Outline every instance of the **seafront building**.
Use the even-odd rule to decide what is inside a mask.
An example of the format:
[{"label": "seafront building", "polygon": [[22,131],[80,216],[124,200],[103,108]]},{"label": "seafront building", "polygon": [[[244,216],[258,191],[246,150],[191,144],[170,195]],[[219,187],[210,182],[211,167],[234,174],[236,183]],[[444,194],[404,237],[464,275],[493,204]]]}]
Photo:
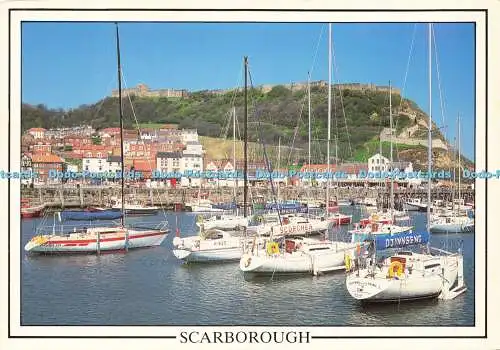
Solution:
[{"label": "seafront building", "polygon": [[[132,130],[124,130],[123,135],[124,140],[125,170],[139,172],[141,177],[134,181],[149,186],[186,187],[243,187],[243,160],[237,159],[235,165],[233,159],[208,159],[196,129],[178,129],[177,125],[167,124],[156,128],[147,128],[140,131]],[[23,181],[24,186],[56,184],[62,181],[76,183],[105,184],[116,181],[107,177],[72,179],[49,178],[49,170],[95,173],[116,173],[121,171],[120,152],[120,128],[107,128],[96,131],[86,125],[75,128],[53,129],[31,128],[22,136],[22,159],[23,169],[40,170],[40,176],[36,179]],[[331,164],[329,177],[326,164],[314,164],[295,167],[293,171],[287,168],[276,170],[270,177],[265,162],[253,161],[248,164],[248,179],[251,186],[261,186],[269,183],[270,178],[278,186],[326,186],[329,182],[331,186],[350,186],[381,185],[388,180],[367,177],[366,173],[386,172],[397,169],[401,174],[409,174],[413,172],[412,162],[390,162],[389,159],[378,153],[370,157],[367,162],[357,163]],[[410,179],[397,179],[397,183],[404,186],[419,186],[421,179]]]}]

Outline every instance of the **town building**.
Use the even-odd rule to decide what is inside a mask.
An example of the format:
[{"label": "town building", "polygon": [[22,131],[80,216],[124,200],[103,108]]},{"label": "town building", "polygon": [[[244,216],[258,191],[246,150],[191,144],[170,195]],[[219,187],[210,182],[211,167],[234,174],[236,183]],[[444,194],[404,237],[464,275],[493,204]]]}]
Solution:
[{"label": "town building", "polygon": [[31,135],[36,139],[43,139],[45,136],[46,129],[42,128],[32,128],[28,130],[27,133]]},{"label": "town building", "polygon": [[390,162],[387,158],[383,156],[379,153],[377,153],[368,159],[368,172],[384,172],[388,171]]},{"label": "town building", "polygon": [[54,154],[34,154],[32,157],[32,167],[34,172],[38,173],[38,177],[34,179],[36,184],[49,184],[60,183],[61,179],[54,177],[50,177],[50,171],[57,171],[62,172],[64,169],[64,159]]},{"label": "town building", "polygon": [[[29,154],[23,153],[21,159],[21,172],[26,173],[33,173],[32,160]],[[31,186],[33,183],[33,177],[29,177],[27,178],[21,178],[20,182],[22,186]]]}]

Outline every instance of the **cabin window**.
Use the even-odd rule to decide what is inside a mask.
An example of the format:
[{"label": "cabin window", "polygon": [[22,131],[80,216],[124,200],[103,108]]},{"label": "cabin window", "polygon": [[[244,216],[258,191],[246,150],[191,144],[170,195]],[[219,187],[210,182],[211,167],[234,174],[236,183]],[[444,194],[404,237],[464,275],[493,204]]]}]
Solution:
[{"label": "cabin window", "polygon": [[439,267],[440,265],[440,263],[435,263],[437,264],[433,264],[425,266],[425,269],[430,269],[435,267]]},{"label": "cabin window", "polygon": [[320,247],[316,248],[312,248],[308,250],[311,251],[325,250],[329,249],[329,247]]}]

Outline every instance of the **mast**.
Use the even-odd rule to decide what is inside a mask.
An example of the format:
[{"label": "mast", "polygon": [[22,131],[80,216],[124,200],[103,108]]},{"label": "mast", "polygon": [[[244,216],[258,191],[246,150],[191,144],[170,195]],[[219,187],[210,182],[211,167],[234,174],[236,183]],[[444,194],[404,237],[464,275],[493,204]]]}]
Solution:
[{"label": "mast", "polygon": [[[236,109],[233,105],[233,165],[233,172],[235,176],[236,173]],[[233,177],[233,199],[236,204],[236,184],[237,184],[236,180],[236,176]]]},{"label": "mast", "polygon": [[[120,131],[120,141],[121,151],[120,155],[121,167],[121,212],[121,223],[122,229],[124,226],[124,219],[125,213],[124,206],[125,202],[124,197],[124,179],[125,175],[124,168],[124,150],[123,127],[122,97],[121,66],[120,53],[119,34],[118,25],[115,21],[116,29],[116,34],[117,56],[117,60],[118,82],[119,104]],[[128,243],[128,234],[127,232],[126,243]]]},{"label": "mast", "polygon": [[458,217],[460,215],[461,201],[461,170],[462,172],[461,165],[461,132],[460,117],[460,113],[458,116],[458,165],[459,169],[458,184],[458,211]]},{"label": "mast", "polygon": [[331,78],[332,72],[331,37],[332,35],[331,30],[331,23],[329,23],[329,34],[328,59],[329,65],[328,70],[329,74],[328,81],[328,115],[327,138],[327,174],[326,197],[326,215],[328,215],[329,209],[329,196],[330,174],[330,153],[331,131]]},{"label": "mast", "polygon": [[308,72],[308,159],[309,171],[311,171],[310,166],[311,168],[311,98],[310,79],[310,72]]},{"label": "mast", "polygon": [[393,128],[392,107],[392,88],[390,80],[389,82],[389,102],[390,108],[389,112],[390,122],[390,130],[391,134],[390,141],[390,159],[391,169],[392,175],[391,173],[390,194],[390,215],[392,221],[393,219],[394,199],[393,186],[394,178],[393,173],[394,175],[393,156]]},{"label": "mast", "polygon": [[429,70],[428,74],[429,80],[429,108],[428,131],[428,176],[427,215],[427,230],[430,231],[430,217],[431,195],[431,185],[432,181],[431,177],[432,167],[432,138],[431,134],[432,130],[432,23],[428,23],[428,54]]},{"label": "mast", "polygon": [[[278,144],[278,172],[280,171],[281,161],[281,137],[279,137]],[[280,197],[280,182],[278,179],[278,183],[277,193],[278,201]],[[280,179],[279,177],[277,178]]]},{"label": "mast", "polygon": [[244,80],[244,217],[247,218],[247,204],[248,188],[247,183],[248,179],[247,174],[248,169],[247,148],[248,144],[247,135],[248,112],[247,99],[247,87],[248,65],[248,58],[246,55],[244,58],[244,75],[245,73]]}]

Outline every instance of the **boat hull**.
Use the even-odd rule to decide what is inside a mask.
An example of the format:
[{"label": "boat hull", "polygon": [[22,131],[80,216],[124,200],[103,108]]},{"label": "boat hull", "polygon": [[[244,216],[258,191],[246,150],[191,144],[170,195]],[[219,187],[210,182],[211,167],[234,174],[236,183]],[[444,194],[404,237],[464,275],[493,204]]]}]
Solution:
[{"label": "boat hull", "polygon": [[242,247],[234,247],[232,248],[225,248],[205,250],[176,249],[173,250],[173,253],[177,258],[186,262],[222,262],[237,261],[241,259],[242,253]]},{"label": "boat hull", "polygon": [[127,247],[124,236],[108,238],[103,236],[98,243],[97,239],[65,239],[53,240],[49,239],[45,242],[41,244],[31,241],[26,244],[25,251],[32,253],[48,254],[71,253],[94,253],[110,251],[119,251],[129,249],[152,247],[160,245],[168,235],[168,231],[130,231]]},{"label": "boat hull", "polygon": [[346,278],[346,287],[351,296],[358,300],[365,302],[393,302],[406,301],[430,298],[437,298],[441,292],[442,288],[442,278],[436,275],[431,278],[415,278],[406,280],[386,279],[375,279],[351,275]]},{"label": "boat hull", "polygon": [[25,211],[21,210],[21,218],[33,218],[42,216],[43,209],[38,209],[40,210],[29,211]]},{"label": "boat hull", "polygon": [[420,204],[404,203],[403,206],[403,210],[410,211],[425,211],[427,210],[427,206],[424,204]]},{"label": "boat hull", "polygon": [[273,256],[266,255],[264,251],[261,256],[245,254],[240,261],[240,270],[247,273],[263,275],[284,274],[315,274],[318,272],[325,272],[345,269],[345,254],[352,254],[354,247],[350,245],[348,250],[337,250],[333,248],[330,250],[313,253],[298,252],[296,253]]},{"label": "boat hull", "polygon": [[430,230],[433,233],[464,233],[473,232],[474,230],[474,224],[469,225],[465,224],[455,223],[453,224],[437,224],[431,225]]},{"label": "boat hull", "polygon": [[441,263],[434,269],[425,271],[424,273],[415,271],[411,274],[406,274],[398,278],[387,278],[387,270],[373,275],[366,269],[350,273],[346,279],[346,286],[349,293],[355,299],[365,302],[393,302],[406,301],[439,297],[445,289],[451,287],[458,278],[459,260],[462,258],[454,257],[443,257],[433,260]]}]

